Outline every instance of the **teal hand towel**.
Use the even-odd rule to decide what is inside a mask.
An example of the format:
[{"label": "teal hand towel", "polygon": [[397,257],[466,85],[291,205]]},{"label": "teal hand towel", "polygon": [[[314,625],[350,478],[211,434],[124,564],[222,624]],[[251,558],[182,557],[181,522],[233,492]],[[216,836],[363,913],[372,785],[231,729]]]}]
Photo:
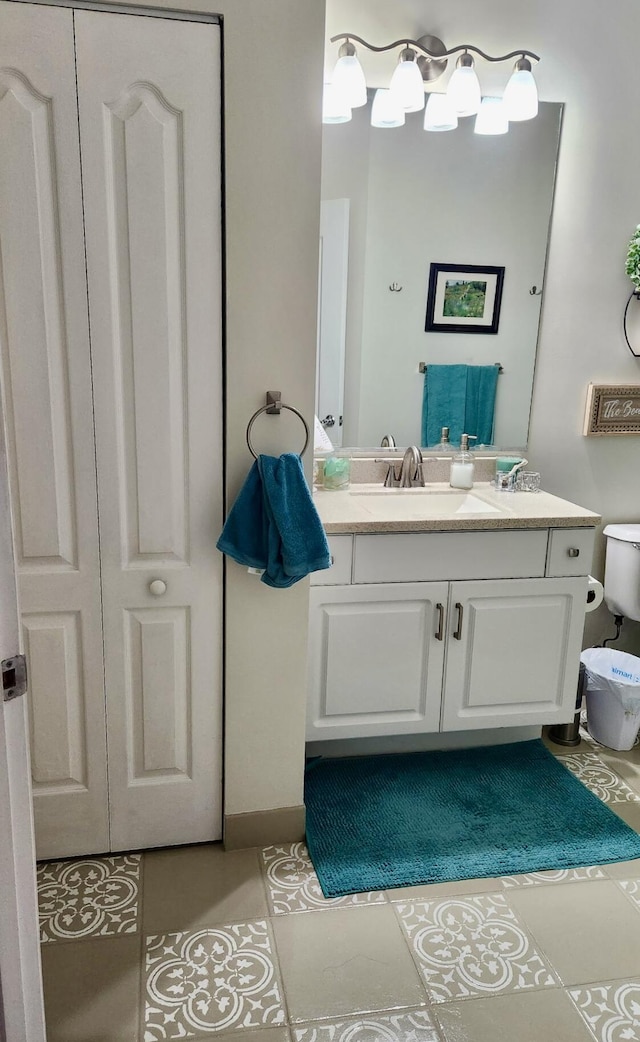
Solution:
[{"label": "teal hand towel", "polygon": [[450,441],[452,445],[459,445],[462,432],[473,433],[466,430],[465,417],[467,386],[467,365],[435,365],[429,364],[426,371],[423,393],[422,424],[422,445],[428,447],[440,443],[442,427],[448,426],[450,430]]},{"label": "teal hand towel", "polygon": [[288,588],[311,572],[330,567],[331,561],[327,539],[305,478],[300,457],[292,452],[277,458],[261,454],[252,467],[229,514],[217,543],[218,549],[243,565],[263,570],[261,581],[274,588]]},{"label": "teal hand towel", "polygon": [[490,445],[493,439],[496,390],[499,370],[496,365],[473,366],[461,365],[435,365],[429,364],[426,371],[423,392],[422,425],[422,445],[428,447],[438,444],[441,439],[441,428],[447,426],[450,430],[450,441],[452,445],[459,445],[462,432],[475,436],[479,445]]},{"label": "teal hand towel", "polygon": [[495,402],[499,370],[496,365],[468,366],[465,418],[465,432],[476,436],[476,445],[490,445],[493,441]]}]

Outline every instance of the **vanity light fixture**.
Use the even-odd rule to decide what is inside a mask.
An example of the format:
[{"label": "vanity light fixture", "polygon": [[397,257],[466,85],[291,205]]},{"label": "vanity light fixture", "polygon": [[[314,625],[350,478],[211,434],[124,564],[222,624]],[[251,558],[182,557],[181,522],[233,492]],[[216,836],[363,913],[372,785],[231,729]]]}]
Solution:
[{"label": "vanity light fixture", "polygon": [[524,56],[516,62],[515,69],[506,87],[503,98],[507,116],[510,121],[523,121],[536,117],[538,110],[538,97],[536,84],[531,69],[531,62]]},{"label": "vanity light fixture", "polygon": [[[424,107],[426,86],[441,76],[447,68],[449,55],[459,54],[456,67],[449,81],[446,95],[429,93],[424,122],[425,130],[448,130],[457,127],[457,118],[481,113],[481,88],[475,69],[474,54],[491,64],[517,59],[514,70],[504,92],[503,111],[507,120],[526,120],[536,117],[538,108],[537,90],[531,64],[540,60],[538,55],[526,48],[493,57],[472,44],[463,44],[447,49],[441,40],[426,33],[417,40],[401,39],[382,46],[376,46],[351,33],[331,37],[331,43],[341,42],[338,59],[331,83],[342,100],[342,105],[351,108],[364,104],[363,96],[366,92],[366,81],[357,56],[355,42],[373,52],[382,52],[400,48],[397,65],[387,91],[382,95],[377,91],[375,100],[381,99],[372,109],[372,125],[388,127],[403,125],[397,113],[417,111]],[[484,99],[490,101],[475,127],[478,133],[505,133],[503,117],[498,123],[498,107],[493,99]],[[373,118],[373,108],[386,108],[385,118]],[[396,111],[394,119],[388,117],[389,106]],[[443,97],[449,98],[448,112],[444,104]],[[329,110],[336,109],[333,102]]]},{"label": "vanity light fixture", "polygon": [[447,88],[447,95],[456,114],[460,117],[475,115],[479,110],[481,102],[481,90],[479,81],[474,68],[474,59],[466,50],[458,59],[456,68],[452,75]]},{"label": "vanity light fixture", "polygon": [[484,97],[475,120],[474,133],[482,135],[498,135],[507,133],[509,123],[503,98]]},{"label": "vanity light fixture", "polygon": [[371,117],[371,125],[380,128],[390,128],[402,126],[405,122],[405,110],[398,102],[397,98],[390,89],[378,88],[375,94],[372,106]]},{"label": "vanity light fixture", "polygon": [[352,110],[334,83],[325,83],[323,91],[323,114],[322,118],[324,123],[334,124],[346,122],[352,120]]},{"label": "vanity light fixture", "polygon": [[419,111],[423,109],[425,105],[424,79],[417,63],[417,52],[408,46],[400,52],[398,63],[391,79],[389,90],[393,98],[402,109],[407,112]]},{"label": "vanity light fixture", "polygon": [[442,132],[456,129],[458,125],[458,117],[447,94],[442,94],[433,92],[429,94],[425,110],[424,127],[425,131]]},{"label": "vanity light fixture", "polygon": [[339,48],[339,57],[333,72],[332,81],[333,87],[342,98],[344,103],[351,109],[365,105],[367,101],[367,92],[365,76],[356,54],[356,50],[353,44],[348,40]]}]

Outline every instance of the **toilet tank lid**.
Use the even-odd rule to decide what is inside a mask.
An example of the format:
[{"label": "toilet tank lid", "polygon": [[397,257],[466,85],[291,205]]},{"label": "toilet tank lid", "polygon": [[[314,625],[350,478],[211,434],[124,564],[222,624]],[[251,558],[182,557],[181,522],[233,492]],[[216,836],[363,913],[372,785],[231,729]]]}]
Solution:
[{"label": "toilet tank lid", "polygon": [[609,524],[604,528],[603,533],[607,537],[627,542],[640,542],[640,524]]}]

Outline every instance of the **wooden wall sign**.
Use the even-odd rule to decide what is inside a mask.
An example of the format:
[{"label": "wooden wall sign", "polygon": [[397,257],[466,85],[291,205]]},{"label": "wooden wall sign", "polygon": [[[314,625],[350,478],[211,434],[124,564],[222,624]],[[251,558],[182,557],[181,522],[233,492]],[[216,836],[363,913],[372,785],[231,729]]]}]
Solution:
[{"label": "wooden wall sign", "polygon": [[590,384],[588,390],[583,434],[587,436],[640,435],[640,385],[602,385]]}]

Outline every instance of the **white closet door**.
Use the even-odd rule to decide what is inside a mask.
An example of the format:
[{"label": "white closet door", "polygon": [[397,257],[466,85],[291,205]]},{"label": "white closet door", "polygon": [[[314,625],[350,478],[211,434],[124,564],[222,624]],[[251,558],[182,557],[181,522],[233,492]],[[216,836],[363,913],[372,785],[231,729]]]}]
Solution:
[{"label": "white closet door", "polygon": [[222,562],[214,545],[222,524],[222,437],[220,221],[220,66],[218,26],[145,17],[76,11],[75,24],[95,408],[104,617],[111,831],[113,850],[211,840],[221,836],[221,626]]},{"label": "white closet door", "polygon": [[0,325],[2,383],[7,429],[7,443],[25,649],[29,666],[29,708],[37,848],[42,858],[108,850],[104,690],[93,423],[74,59],[72,11],[7,2],[0,5]]}]

